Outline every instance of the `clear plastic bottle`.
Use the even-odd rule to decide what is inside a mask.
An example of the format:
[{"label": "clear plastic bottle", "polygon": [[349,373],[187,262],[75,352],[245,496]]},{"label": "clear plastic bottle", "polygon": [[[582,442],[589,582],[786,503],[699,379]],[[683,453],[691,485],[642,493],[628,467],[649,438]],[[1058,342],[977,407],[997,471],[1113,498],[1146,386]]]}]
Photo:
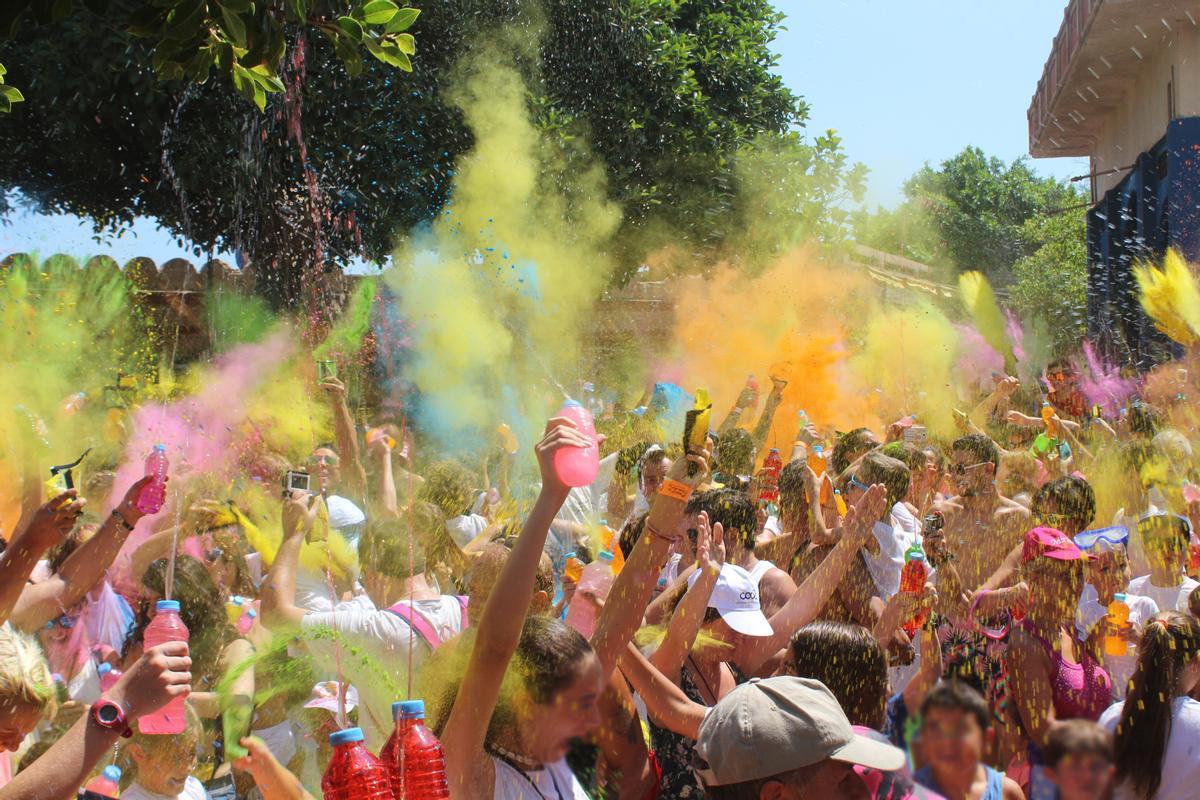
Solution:
[{"label": "clear plastic bottle", "polygon": [[595,481],[599,470],[599,456],[598,441],[591,413],[579,403],[573,400],[567,400],[555,416],[573,420],[577,431],[589,441],[589,445],[585,447],[562,447],[554,453],[554,468],[559,479],[569,487],[579,487],[588,486]]},{"label": "clear plastic bottle", "polygon": [[166,492],[166,482],[169,465],[165,450],[165,445],[156,444],[147,459],[145,467],[145,475],[154,478],[141,489],[136,504],[139,511],[143,514],[154,514],[161,510],[165,502]]},{"label": "clear plastic bottle", "polygon": [[323,800],[393,800],[392,788],[387,771],[379,760],[363,744],[363,731],[359,728],[349,728],[331,733],[329,740],[333,750],[333,755],[321,781]]},{"label": "clear plastic bottle", "polygon": [[568,610],[566,621],[586,638],[590,638],[594,632],[601,607],[615,579],[612,567],[613,557],[609,551],[600,551],[597,560],[584,567],[577,589]]},{"label": "clear plastic bottle", "polygon": [[1108,605],[1104,643],[1105,654],[1109,656],[1123,656],[1128,654],[1128,643],[1126,631],[1129,627],[1130,609],[1126,601],[1126,595],[1118,592]]},{"label": "clear plastic bottle", "polygon": [[[189,642],[189,632],[180,616],[180,602],[172,600],[161,600],[156,603],[156,615],[145,629],[143,641],[145,651],[166,643],[180,641]],[[177,734],[183,732],[186,726],[186,697],[177,696],[161,709],[139,718],[137,722],[140,734]]]},{"label": "clear plastic bottle", "polygon": [[105,767],[101,773],[86,784],[85,790],[101,797],[116,799],[121,795],[119,783],[122,773],[121,769],[115,765],[110,765]]},{"label": "clear plastic bottle", "polygon": [[[919,545],[914,543],[905,553],[905,563],[901,571],[900,592],[919,594],[924,588],[928,575],[925,554]],[[923,611],[901,625],[903,629],[911,638],[924,622],[928,612]]]}]

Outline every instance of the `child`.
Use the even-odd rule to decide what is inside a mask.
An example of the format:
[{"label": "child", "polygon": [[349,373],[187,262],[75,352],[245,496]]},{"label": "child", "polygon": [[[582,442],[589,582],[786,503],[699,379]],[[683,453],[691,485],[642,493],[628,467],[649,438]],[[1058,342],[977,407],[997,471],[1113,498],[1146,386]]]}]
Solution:
[{"label": "child", "polygon": [[1103,657],[1103,664],[1112,679],[1112,686],[1116,699],[1123,699],[1137,664],[1137,648],[1143,627],[1159,610],[1154,600],[1149,597],[1132,594],[1126,596],[1125,601],[1129,609],[1129,627],[1125,632],[1127,651],[1125,655],[1110,655],[1105,651],[1104,640],[1109,631],[1106,623],[1109,605],[1130,581],[1130,569],[1125,546],[1100,540],[1094,550],[1095,558],[1088,563],[1088,583],[1085,587],[1079,605],[1078,624],[1082,635]]},{"label": "child", "polygon": [[922,721],[920,743],[926,765],[914,774],[916,781],[950,800],[1023,800],[1022,791],[1016,782],[984,764],[981,760],[993,737],[990,712],[984,698],[973,689],[957,680],[939,684],[930,691],[921,706]]},{"label": "child", "polygon": [[136,732],[125,748],[133,765],[134,782],[120,794],[120,800],[207,800],[203,784],[190,774],[196,767],[201,728],[198,717],[189,705],[187,712],[187,723],[184,731],[176,735],[149,735]]},{"label": "child", "polygon": [[1139,520],[1137,530],[1143,544],[1150,567],[1150,573],[1131,580],[1125,594],[1149,597],[1154,600],[1160,611],[1172,611],[1187,612],[1189,595],[1200,583],[1185,575],[1190,549],[1191,524],[1186,517],[1168,514],[1146,514]]},{"label": "child", "polygon": [[1057,724],[1050,733],[1044,755],[1046,775],[1057,787],[1059,800],[1096,800],[1106,797],[1115,769],[1113,758],[1113,742],[1111,734],[1099,725],[1088,720],[1074,719]]}]

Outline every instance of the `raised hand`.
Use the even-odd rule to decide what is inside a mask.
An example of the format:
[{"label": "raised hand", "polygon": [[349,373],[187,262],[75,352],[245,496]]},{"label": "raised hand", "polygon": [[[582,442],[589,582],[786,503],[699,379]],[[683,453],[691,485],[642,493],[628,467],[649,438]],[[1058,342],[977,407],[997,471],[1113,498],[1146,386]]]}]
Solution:
[{"label": "raised hand", "polygon": [[592,443],[577,430],[573,421],[564,417],[553,417],[547,423],[543,437],[534,448],[540,471],[544,490],[555,490],[565,496],[571,490],[559,478],[554,466],[554,456],[557,451],[565,447],[587,447]]}]

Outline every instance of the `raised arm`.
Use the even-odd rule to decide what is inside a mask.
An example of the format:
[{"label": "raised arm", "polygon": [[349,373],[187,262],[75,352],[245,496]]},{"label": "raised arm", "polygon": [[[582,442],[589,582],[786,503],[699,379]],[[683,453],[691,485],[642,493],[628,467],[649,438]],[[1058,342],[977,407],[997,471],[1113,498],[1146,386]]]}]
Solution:
[{"label": "raised arm", "polygon": [[867,539],[872,537],[872,527],[875,520],[879,519],[886,507],[886,489],[877,483],[870,488],[848,512],[844,521],[842,538],[826,557],[803,582],[784,606],[769,619],[773,631],[772,635],[764,637],[745,637],[745,646],[739,649],[735,656],[738,666],[747,674],[756,674],[763,664],[785,646],[796,631],[813,620],[828,601],[833,591]]},{"label": "raised arm", "polygon": [[672,682],[679,683],[682,666],[690,653],[703,622],[709,599],[716,584],[725,556],[724,535],[723,526],[719,523],[710,529],[707,512],[701,512],[697,525],[697,559],[700,566],[700,575],[688,590],[672,616],[664,638],[649,660]]},{"label": "raised arm", "polygon": [[86,501],[77,498],[75,489],[59,495],[27,514],[23,514],[16,527],[12,540],[0,558],[0,625],[9,619],[23,592],[28,588],[27,582],[38,561],[46,551],[69,535]]},{"label": "raised arm", "polygon": [[367,442],[368,455],[376,461],[378,479],[377,492],[375,503],[377,510],[390,517],[398,517],[400,513],[397,490],[393,468],[392,449],[388,442],[388,437],[384,435],[377,435],[374,439]]},{"label": "raised arm", "polygon": [[[688,454],[687,458],[678,460],[672,465],[662,490],[651,501],[651,509],[645,524],[645,530],[627,559],[625,565],[613,584],[591,641],[605,676],[611,674],[621,653],[639,626],[660,572],[666,561],[671,544],[682,534],[679,529],[689,495],[706,477],[708,452]],[[692,475],[688,475],[688,463],[697,465]],[[675,497],[662,491],[678,491]]]},{"label": "raised arm", "polygon": [[128,536],[143,515],[137,508],[136,501],[141,489],[151,479],[145,476],[130,487],[121,503],[115,508],[92,538],[78,547],[65,561],[57,574],[47,581],[27,587],[18,600],[12,614],[12,623],[18,628],[32,632],[75,605],[100,581],[125,542]]},{"label": "raised arm", "polygon": [[341,456],[342,474],[350,495],[356,499],[362,498],[366,495],[367,484],[366,473],[361,460],[354,422],[346,401],[346,390],[344,384],[336,378],[328,378],[319,385],[329,396],[334,417],[336,442]]},{"label": "raised arm", "polygon": [[570,491],[557,477],[553,464],[553,453],[565,446],[585,446],[589,443],[566,418],[554,418],[548,423],[545,435],[535,448],[542,479],[542,488],[484,608],[466,671],[441,737],[446,751],[446,771],[452,799],[483,797],[491,783],[490,762],[484,748],[488,724],[499,698],[500,689],[509,664],[516,650],[533,595],[535,577],[551,523]]},{"label": "raised arm", "polygon": [[622,654],[619,664],[622,673],[645,703],[650,718],[659,726],[691,739],[698,738],[699,729],[708,711],[707,707],[692,700],[673,682],[661,672],[630,643]]},{"label": "raised arm", "polygon": [[752,434],[752,438],[756,452],[761,452],[768,438],[775,414],[783,398],[783,390],[788,381],[772,377],[773,386],[765,404],[756,426]]},{"label": "raised arm", "polygon": [[290,498],[284,502],[282,516],[283,540],[262,586],[261,608],[264,621],[271,627],[277,624],[299,624],[305,615],[305,610],[295,605],[295,591],[299,554],[306,534],[315,521],[319,507],[320,497],[307,495],[298,491],[293,491]]},{"label": "raised arm", "polygon": [[[74,796],[99,761],[121,741],[122,731],[102,728],[93,721],[90,714],[85,714],[45,753],[0,790],[0,800],[39,800]],[[107,694],[108,698],[122,708],[130,726],[137,719],[162,707],[175,697],[190,693],[191,663],[185,642],[173,642],[148,650],[122,677]]]}]

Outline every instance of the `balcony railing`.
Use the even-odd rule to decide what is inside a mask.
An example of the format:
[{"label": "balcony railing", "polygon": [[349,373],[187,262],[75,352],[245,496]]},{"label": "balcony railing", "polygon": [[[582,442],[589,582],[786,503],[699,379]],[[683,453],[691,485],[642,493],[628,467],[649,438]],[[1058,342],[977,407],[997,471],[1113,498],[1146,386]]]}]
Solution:
[{"label": "balcony railing", "polygon": [[1061,88],[1073,60],[1084,40],[1088,27],[1105,0],[1070,0],[1065,11],[1062,25],[1055,39],[1031,104],[1028,114],[1029,131],[1031,145],[1038,141],[1047,124],[1048,111]]}]

